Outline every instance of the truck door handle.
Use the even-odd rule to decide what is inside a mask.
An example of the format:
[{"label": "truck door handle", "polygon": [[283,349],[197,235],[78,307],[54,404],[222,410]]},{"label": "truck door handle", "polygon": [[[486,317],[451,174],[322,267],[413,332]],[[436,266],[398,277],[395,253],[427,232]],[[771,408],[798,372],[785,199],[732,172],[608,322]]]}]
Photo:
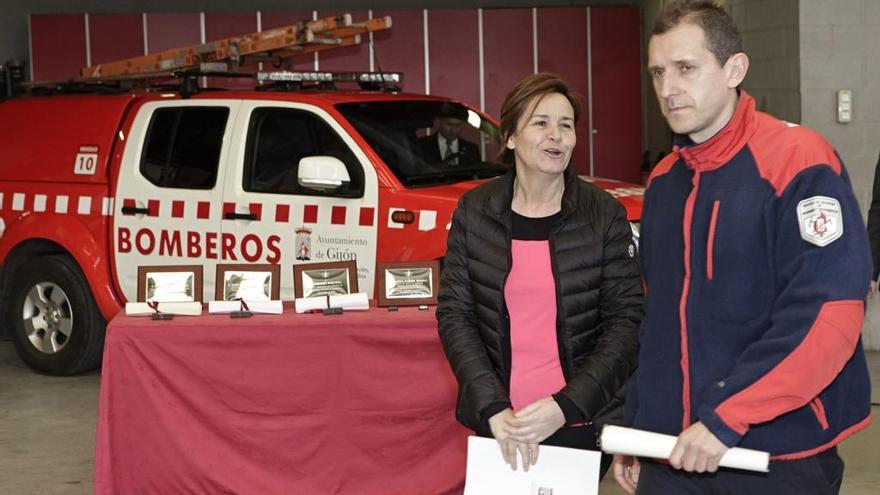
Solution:
[{"label": "truck door handle", "polygon": [[224,219],[231,220],[248,220],[253,221],[257,220],[257,216],[252,213],[244,213],[228,212],[224,214]]},{"label": "truck door handle", "polygon": [[142,208],[131,206],[123,206],[120,212],[124,215],[130,215],[141,214],[150,215],[150,208],[146,207]]}]

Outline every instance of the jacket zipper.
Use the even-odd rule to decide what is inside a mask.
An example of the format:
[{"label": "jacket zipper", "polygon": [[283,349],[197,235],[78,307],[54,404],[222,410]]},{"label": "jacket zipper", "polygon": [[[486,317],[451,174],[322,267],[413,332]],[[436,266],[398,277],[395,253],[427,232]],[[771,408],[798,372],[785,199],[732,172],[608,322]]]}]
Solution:
[{"label": "jacket zipper", "polygon": [[[556,254],[555,242],[556,234],[552,232],[548,238],[548,245],[550,257],[552,275],[554,280],[556,307],[556,329],[557,345],[560,363],[566,384],[569,380],[568,349],[565,344],[567,340],[560,334],[563,328],[562,319],[562,310],[558,270],[555,253]],[[564,220],[560,218],[560,223]]]},{"label": "jacket zipper", "polygon": [[683,410],[682,429],[689,428],[691,421],[690,386],[687,317],[687,303],[690,286],[691,272],[691,234],[694,206],[699,188],[700,170],[694,169],[694,175],[692,180],[693,188],[686,201],[685,205],[683,222],[684,250],[684,266],[685,272],[679,308],[681,351],[681,367],[683,380],[682,391],[682,400]]},{"label": "jacket zipper", "polygon": [[505,228],[507,251],[507,264],[505,272],[499,292],[500,296],[500,315],[502,327],[501,342],[499,342],[502,356],[502,364],[505,369],[505,382],[508,388],[508,396],[510,392],[510,377],[512,365],[511,360],[510,326],[509,313],[506,304],[504,291],[512,268],[512,232],[510,215],[508,213],[507,220],[502,219],[502,223]]},{"label": "jacket zipper", "polygon": [[709,227],[709,231],[707,243],[707,262],[706,271],[708,280],[713,280],[714,249],[717,218],[720,205],[720,200],[715,200],[713,204],[713,208]]}]

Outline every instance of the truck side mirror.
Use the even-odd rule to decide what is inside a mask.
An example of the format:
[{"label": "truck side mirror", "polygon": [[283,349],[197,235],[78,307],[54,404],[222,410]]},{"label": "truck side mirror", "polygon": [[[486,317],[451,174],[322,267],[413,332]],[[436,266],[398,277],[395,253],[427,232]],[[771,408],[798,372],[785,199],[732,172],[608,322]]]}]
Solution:
[{"label": "truck side mirror", "polygon": [[350,184],[350,177],[346,168],[342,161],[337,158],[330,156],[311,156],[300,159],[297,175],[299,185],[307,188],[324,191],[331,190]]}]

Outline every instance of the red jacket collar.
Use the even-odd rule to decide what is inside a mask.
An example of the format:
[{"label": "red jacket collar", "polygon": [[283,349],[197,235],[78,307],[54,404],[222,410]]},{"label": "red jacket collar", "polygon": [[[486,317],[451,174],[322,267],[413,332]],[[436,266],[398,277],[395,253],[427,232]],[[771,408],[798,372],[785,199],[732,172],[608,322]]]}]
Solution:
[{"label": "red jacket collar", "polygon": [[742,149],[755,132],[757,128],[757,115],[754,99],[744,91],[740,91],[736,109],[731,119],[724,128],[707,141],[697,145],[692,144],[687,136],[677,135],[675,141],[679,143],[691,143],[687,144],[675,145],[672,151],[683,158],[686,164],[690,167],[703,172],[717,169],[726,163]]}]

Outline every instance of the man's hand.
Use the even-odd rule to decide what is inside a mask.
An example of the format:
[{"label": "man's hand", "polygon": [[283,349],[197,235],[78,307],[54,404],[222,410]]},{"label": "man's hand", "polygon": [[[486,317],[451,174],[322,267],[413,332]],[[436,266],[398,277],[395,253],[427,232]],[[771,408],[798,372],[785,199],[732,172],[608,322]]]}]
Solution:
[{"label": "man's hand", "polygon": [[634,494],[637,487],[640,471],[640,464],[637,458],[632,456],[614,455],[613,464],[614,477],[621,487],[629,494]]},{"label": "man's hand", "polygon": [[868,296],[868,297],[872,297],[877,293],[878,287],[878,282],[875,280],[871,280],[869,287]]},{"label": "man's hand", "polygon": [[517,457],[516,453],[518,449],[523,460],[523,469],[528,472],[529,467],[537,462],[538,452],[538,447],[537,442],[530,444],[516,441],[515,439],[511,438],[508,432],[511,427],[511,422],[515,419],[512,409],[508,408],[490,417],[488,422],[492,433],[500,447],[504,461],[509,464],[514,472],[517,468]]},{"label": "man's hand", "polygon": [[680,434],[669,458],[670,463],[672,467],[690,472],[700,473],[717,471],[720,460],[728,449],[725,445],[700,422],[696,422]]},{"label": "man's hand", "polygon": [[552,397],[546,397],[526,406],[515,413],[513,418],[508,425],[508,431],[510,438],[518,442],[528,444],[537,444],[549,437],[565,424],[564,414],[559,406]]}]

